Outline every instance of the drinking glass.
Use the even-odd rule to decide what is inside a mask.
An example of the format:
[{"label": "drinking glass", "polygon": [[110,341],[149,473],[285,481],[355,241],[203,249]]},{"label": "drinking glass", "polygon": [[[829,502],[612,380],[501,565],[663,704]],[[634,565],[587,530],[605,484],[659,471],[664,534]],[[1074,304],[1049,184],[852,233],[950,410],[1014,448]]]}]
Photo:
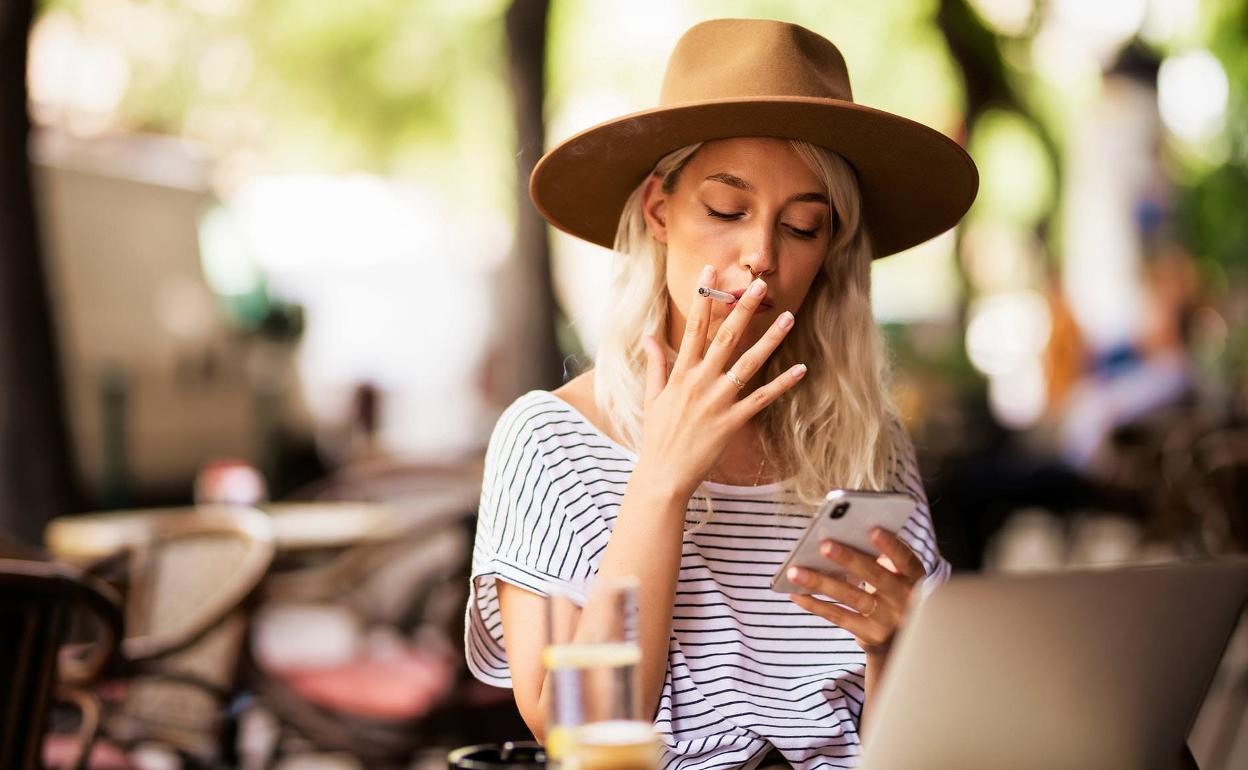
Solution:
[{"label": "drinking glass", "polygon": [[544,654],[551,690],[546,752],[552,761],[569,770],[653,770],[658,760],[658,744],[651,722],[643,716],[637,675],[641,654],[637,639],[637,612],[638,588],[635,580],[599,580],[592,589],[605,611],[582,623],[579,609],[567,595],[553,595],[547,603],[547,624],[549,644]]}]

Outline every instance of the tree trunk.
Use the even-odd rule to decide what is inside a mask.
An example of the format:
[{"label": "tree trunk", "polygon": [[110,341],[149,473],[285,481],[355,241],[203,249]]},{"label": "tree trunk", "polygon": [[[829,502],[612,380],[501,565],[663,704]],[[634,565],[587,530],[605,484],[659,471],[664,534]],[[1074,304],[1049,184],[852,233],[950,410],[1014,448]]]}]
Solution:
[{"label": "tree trunk", "polygon": [[5,0],[0,3],[0,529],[27,542],[40,542],[44,525],[50,518],[68,512],[76,501],[55,338],[44,271],[39,246],[28,153],[30,131],[26,87],[26,61],[30,28],[33,18],[33,0]]},{"label": "tree trunk", "polygon": [[[998,107],[1016,112],[1029,123],[1044,146],[1050,168],[1059,187],[1062,172],[1057,142],[1044,124],[1032,111],[1010,81],[1001,51],[1001,42],[992,31],[985,27],[965,0],[940,0],[935,21],[962,75],[967,97],[966,128],[968,136],[976,121],[991,108]],[[1040,238],[1047,237],[1056,206],[1043,215],[1038,226]]]},{"label": "tree trunk", "polygon": [[505,22],[517,144],[516,188],[517,218],[511,269],[513,278],[502,288],[505,296],[499,309],[504,316],[501,328],[505,329],[508,366],[515,374],[511,390],[517,395],[533,388],[550,389],[562,382],[561,356],[556,331],[558,313],[553,286],[547,225],[528,198],[528,179],[544,148],[544,82],[549,0],[513,0],[506,14]]},{"label": "tree trunk", "polygon": [[[984,113],[995,107],[1013,111],[1028,121],[1045,148],[1050,166],[1060,189],[1061,167],[1056,142],[1042,122],[1033,113],[1011,83],[996,35],[984,25],[965,0],[940,0],[935,18],[936,25],[944,38],[953,59],[961,72],[967,99],[965,127],[967,144],[974,125]],[[962,258],[955,261],[962,289],[957,316],[958,328],[966,328],[971,287]],[[1051,206],[1036,225],[1036,234],[1046,245],[1057,206]],[[957,254],[961,254],[965,227],[958,231]]]}]

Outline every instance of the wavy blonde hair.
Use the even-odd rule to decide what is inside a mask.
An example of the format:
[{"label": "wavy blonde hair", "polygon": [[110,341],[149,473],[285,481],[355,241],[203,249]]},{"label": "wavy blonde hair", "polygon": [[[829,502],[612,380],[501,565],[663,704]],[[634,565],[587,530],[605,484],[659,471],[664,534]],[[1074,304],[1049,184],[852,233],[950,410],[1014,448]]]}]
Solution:
[{"label": "wavy blonde hair", "polygon": [[[766,458],[790,477],[797,499],[813,509],[831,488],[883,490],[887,484],[893,440],[889,425],[896,413],[887,393],[888,364],[883,341],[870,308],[870,278],[873,247],[862,220],[861,199],[856,177],[848,163],[832,151],[796,139],[788,143],[824,183],[833,209],[833,233],[826,257],[796,315],[797,323],[757,376],[765,383],[799,362],[809,366],[805,380],[762,411],[758,417]],[[602,332],[595,367],[595,400],[625,443],[637,451],[641,438],[646,357],[641,340],[652,334],[665,346],[669,304],[665,276],[667,247],[650,236],[642,214],[644,179],[627,200],[617,231],[613,275],[614,305]],[[663,191],[672,192],[680,174],[702,144],[694,144],[669,153],[658,161],[650,175],[661,178]],[[667,350],[670,367],[675,351]]]}]

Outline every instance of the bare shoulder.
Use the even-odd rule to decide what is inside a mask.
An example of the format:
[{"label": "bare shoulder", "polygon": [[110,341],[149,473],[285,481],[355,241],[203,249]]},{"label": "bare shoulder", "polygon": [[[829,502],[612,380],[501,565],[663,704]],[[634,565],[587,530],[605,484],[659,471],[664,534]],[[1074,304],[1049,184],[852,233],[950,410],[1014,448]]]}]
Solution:
[{"label": "bare shoulder", "polygon": [[596,428],[602,433],[618,443],[619,439],[615,432],[609,428],[608,422],[597,406],[594,390],[594,370],[590,369],[552,392],[552,394],[558,397],[578,411]]},{"label": "bare shoulder", "polygon": [[587,418],[597,427],[601,427],[602,423],[596,403],[594,393],[594,370],[590,369],[569,381],[551,393],[569,404]]}]

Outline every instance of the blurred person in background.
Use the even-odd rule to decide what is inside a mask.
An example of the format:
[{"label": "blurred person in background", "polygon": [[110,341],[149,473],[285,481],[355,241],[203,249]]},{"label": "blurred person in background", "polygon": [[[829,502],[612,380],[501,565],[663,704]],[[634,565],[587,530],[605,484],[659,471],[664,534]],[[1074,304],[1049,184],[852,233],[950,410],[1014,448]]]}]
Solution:
[{"label": "blurred person in background", "polygon": [[[511,689],[528,726],[541,738],[549,694],[542,662],[544,596],[559,590],[583,601],[575,638],[591,642],[611,609],[591,591],[592,580],[627,577],[640,581],[641,696],[668,753],[669,766],[732,767],[755,763],[773,748],[802,769],[859,753],[861,720],[915,586],[945,580],[950,564],[939,554],[911,443],[887,396],[886,355],[870,306],[871,261],[923,241],[953,226],[970,206],[979,180],[973,162],[956,143],[924,125],[853,103],[843,57],[831,42],[799,26],[763,20],[716,20],[696,25],[681,38],[668,64],[660,107],[603,123],[550,150],[534,171],[530,191],[539,210],[560,229],[616,250],[609,319],[594,368],[553,392],[531,391],[509,406],[494,430],[487,454],[469,601],[466,646],[470,669],[484,682]],[[768,584],[829,489],[904,491],[917,505],[902,531],[874,533],[881,558],[827,543],[828,566],[848,569],[850,581],[803,570],[790,578],[835,602],[773,593]],[[701,286],[732,294],[729,303],[702,296]]]},{"label": "blurred person in background", "polygon": [[1146,320],[1138,338],[1112,350],[1092,361],[1086,373],[1073,387],[1062,406],[1060,427],[1063,458],[1077,469],[1094,472],[1098,453],[1105,451],[1105,443],[1115,429],[1141,419],[1161,408],[1194,398],[1195,370],[1189,348],[1188,333],[1197,291],[1194,265],[1182,254],[1169,254],[1146,266],[1145,300]]},{"label": "blurred person in background", "polygon": [[1195,261],[1180,243],[1174,220],[1174,190],[1166,175],[1159,116],[1152,110],[1139,107],[1157,103],[1158,60],[1138,47],[1128,47],[1106,75],[1103,109],[1111,116],[1101,141],[1110,141],[1127,125],[1135,136],[1133,140],[1145,158],[1108,156],[1102,173],[1127,180],[1120,191],[1122,212],[1120,240],[1126,245],[1128,264],[1139,264],[1139,273],[1131,283],[1137,290],[1138,309],[1130,313],[1120,338],[1088,350],[1081,373],[1065,393],[1052,399],[1058,422],[1059,456],[1074,469],[1095,476],[1101,474],[1112,433],[1163,409],[1195,400],[1196,372],[1191,349],[1192,316],[1203,300]]}]

